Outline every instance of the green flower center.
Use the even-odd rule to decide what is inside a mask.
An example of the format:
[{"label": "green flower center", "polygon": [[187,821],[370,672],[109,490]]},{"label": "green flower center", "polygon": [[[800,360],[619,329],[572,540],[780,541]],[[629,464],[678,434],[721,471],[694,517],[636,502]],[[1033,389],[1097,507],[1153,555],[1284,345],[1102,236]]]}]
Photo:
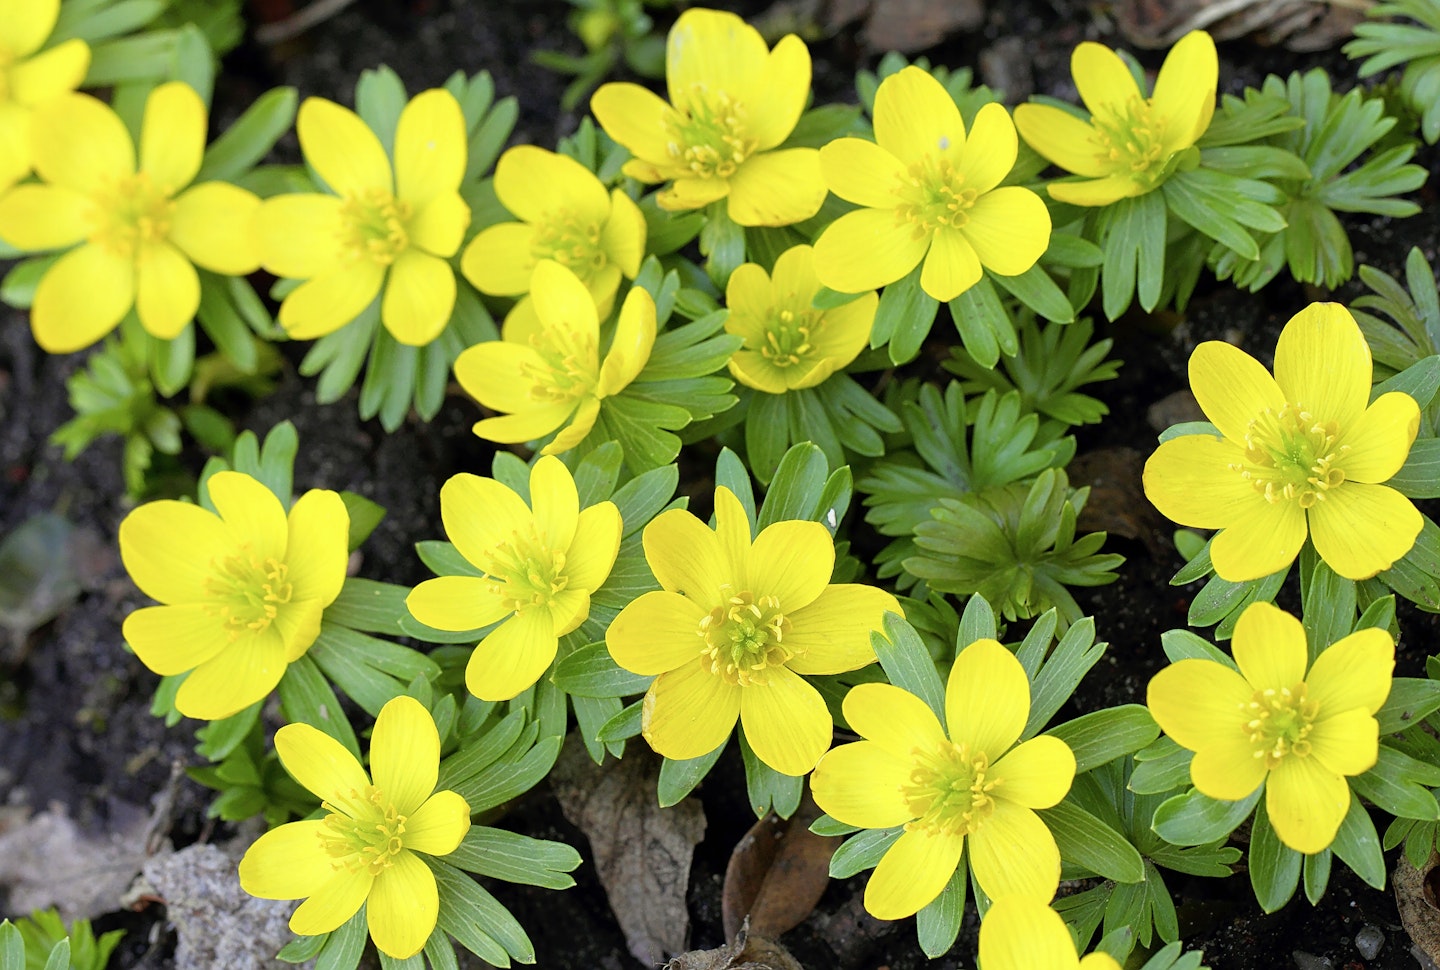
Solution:
[{"label": "green flower center", "polygon": [[212,613],[223,618],[232,643],[246,630],[257,633],[265,631],[278,615],[280,609],[293,598],[293,585],[288,579],[288,569],[285,563],[271,558],[262,559],[243,553],[212,563],[212,573],[206,580],[206,589],[215,599],[208,606]]},{"label": "green flower center", "polygon": [[770,364],[778,368],[788,368],[814,355],[815,351],[812,341],[812,334],[819,322],[819,316],[815,311],[782,309],[772,315],[765,323],[764,342],[759,351]]},{"label": "green flower center", "polygon": [[1269,689],[1255,692],[1250,702],[1242,706],[1246,719],[1244,729],[1254,748],[1254,758],[1264,759],[1267,769],[1274,769],[1288,754],[1306,758],[1312,749],[1308,738],[1319,709],[1318,702],[1307,699],[1306,685],[1301,681],[1291,688]]},{"label": "green flower center", "polygon": [[407,817],[399,814],[380,790],[371,785],[366,788],[363,798],[374,808],[363,818],[351,818],[327,802],[322,807],[329,811],[319,835],[324,851],[332,858],[332,868],[358,872],[365,869],[373,876],[378,875],[393,864],[395,857],[404,849],[403,840]]},{"label": "green flower center", "polygon": [[1094,114],[1091,119],[1094,133],[1091,140],[1097,146],[1099,159],[1114,173],[1128,175],[1151,190],[1168,176],[1170,157],[1165,153],[1164,138],[1166,121],[1154,109],[1149,100],[1134,95],[1124,106]]},{"label": "green flower center", "polygon": [[353,261],[369,261],[382,266],[389,266],[410,245],[405,226],[411,215],[410,206],[384,190],[370,189],[361,194],[345,196],[340,213],[341,218],[340,241],[345,257]]},{"label": "green flower center", "polygon": [[989,760],[984,752],[972,752],[966,744],[946,741],[929,751],[917,747],[911,752],[915,762],[907,783],[902,788],[902,794],[915,819],[906,825],[907,830],[915,828],[937,834],[964,835],[975,832],[994,810],[994,800],[991,793],[1001,782],[988,776]]},{"label": "green flower center", "polygon": [[936,161],[927,157],[924,161],[912,164],[901,178],[896,193],[903,201],[895,209],[898,222],[911,224],[916,238],[928,235],[939,228],[959,229],[968,223],[969,213],[980,193],[966,185],[965,176],[945,157]]},{"label": "green flower center", "polygon": [[531,254],[536,260],[551,259],[571,270],[583,281],[588,281],[608,265],[607,255],[601,244],[601,226],[592,222],[583,222],[572,212],[559,212],[544,223],[535,226],[536,231],[531,246]]},{"label": "green flower center", "polygon": [[565,574],[566,554],[549,546],[532,524],[527,533],[513,531],[510,538],[501,542],[487,551],[484,566],[492,593],[499,595],[507,609],[519,612],[534,607],[544,607],[569,584]]},{"label": "green flower center", "polygon": [[1245,451],[1244,461],[1229,465],[1271,502],[1295,501],[1305,510],[1325,499],[1327,491],[1342,484],[1346,478],[1339,463],[1349,449],[1348,445],[1337,446],[1339,430],[1335,422],[1321,423],[1301,405],[1287,403],[1277,412],[1267,409],[1249,423],[1244,439]]},{"label": "green flower center", "polygon": [[564,324],[556,326],[544,326],[541,332],[530,335],[529,344],[539,356],[540,363],[526,362],[521,365],[520,376],[527,386],[529,398],[539,404],[548,405],[570,402],[593,393],[598,377],[598,345],[596,337]]},{"label": "green flower center", "polygon": [[125,258],[133,258],[142,244],[160,242],[168,238],[174,206],[166,191],[142,171],[116,180],[97,192],[91,216],[92,230],[90,240],[115,255]]},{"label": "green flower center", "polygon": [[746,109],[723,92],[711,92],[699,82],[692,85],[686,113],[677,108],[669,123],[669,141],[667,150],[675,164],[688,170],[695,179],[729,179],[758,147],[758,139],[746,135]]},{"label": "green flower center", "polygon": [[698,632],[706,644],[701,656],[708,661],[711,671],[727,683],[745,686],[766,684],[768,678],[768,669],[787,664],[797,653],[783,642],[791,630],[791,622],[781,611],[779,600],[775,596],[755,597],[749,590],[730,596],[726,602],[701,619]]}]

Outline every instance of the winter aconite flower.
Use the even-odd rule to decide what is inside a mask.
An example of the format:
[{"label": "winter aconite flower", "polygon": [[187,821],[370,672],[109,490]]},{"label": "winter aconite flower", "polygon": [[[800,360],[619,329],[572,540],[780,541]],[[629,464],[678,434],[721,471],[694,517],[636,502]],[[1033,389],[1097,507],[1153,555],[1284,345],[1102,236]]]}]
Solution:
[{"label": "winter aconite flower", "polygon": [[274,745],[284,767],[300,784],[321,799],[325,818],[287,823],[267,832],[249,847],[239,865],[240,886],[250,895],[265,899],[306,899],[289,918],[292,932],[316,936],[336,930],[364,906],[370,935],[383,955],[404,960],[420,951],[438,923],[439,899],[435,876],[418,854],[443,857],[457,848],[471,826],[469,805],[457,792],[436,790],[441,742],[432,716],[416,699],[403,695],[388,701],[377,716],[370,747],[370,773],[336,740],[309,724],[286,724],[275,734]]},{"label": "winter aconite flower", "polygon": [[810,782],[817,805],[845,824],[880,829],[903,825],[906,830],[885,853],[866,887],[865,908],[879,919],[898,919],[916,913],[941,893],[959,864],[968,841],[970,867],[979,886],[989,897],[1016,894],[1047,903],[1058,887],[1061,859],[1053,836],[1034,810],[1056,806],[1070,789],[1077,763],[1065,742],[1045,734],[1016,745],[1030,712],[1030,683],[1019,661],[995,640],[974,641],[958,655],[950,673],[945,698],[945,729],[922,699],[890,684],[863,684],[851,689],[842,705],[847,722],[866,740],[833,748],[816,766]]},{"label": "winter aconite flower", "polygon": [[1231,649],[1239,672],[1213,659],[1183,659],[1162,670],[1149,683],[1147,704],[1158,725],[1178,744],[1195,752],[1190,768],[1191,781],[1202,794],[1228,801],[1244,800],[1264,784],[1268,819],[1283,843],[1301,853],[1317,853],[1331,844],[1350,806],[1351,792],[1345,777],[1361,774],[1375,765],[1378,753],[1378,723],[1374,716],[1390,693],[1395,647],[1387,630],[1376,628],[1361,629],[1324,648],[1307,672],[1307,640],[1301,621],[1270,604],[1259,601],[1246,608],[1235,628]]},{"label": "winter aconite flower", "polygon": [[155,87],[145,102],[137,171],[135,146],[124,123],[109,106],[87,95],[72,92],[49,102],[31,118],[34,165],[42,183],[20,185],[0,199],[0,236],[22,251],[44,251],[80,245],[59,258],[42,276],[35,293],[30,319],[36,342],[49,353],[66,353],[85,348],[105,336],[134,308],[144,329],[160,339],[176,338],[193,319],[200,303],[200,283],[195,265],[223,274],[242,275],[257,269],[258,256],[247,228],[260,203],[254,194],[224,182],[207,182],[187,188],[199,170],[206,143],[206,109],[197,93],[181,81]]},{"label": "winter aconite flower", "polygon": [[979,961],[984,970],[1120,970],[1120,964],[1108,954],[1098,951],[1081,958],[1077,955],[1074,940],[1063,919],[1046,903],[1022,896],[1008,895],[994,899],[981,924],[979,935]]},{"label": "winter aconite flower", "polygon": [[208,478],[208,492],[218,515],[194,504],[168,500],[146,503],[128,514],[119,527],[119,549],[128,573],[142,592],[164,605],[135,610],[124,619],[123,635],[145,666],[162,675],[189,673],[176,694],[175,706],[185,716],[210,720],[225,718],[268,696],[290,664],[306,652],[319,633],[323,611],[338,596],[346,575],[349,516],[338,493],[314,489],[297,500],[287,515],[279,499],[262,483],[240,472],[221,471]]},{"label": "winter aconite flower", "polygon": [[727,198],[728,214],[735,223],[750,226],[786,226],[816,214],[826,193],[814,148],[775,149],[790,136],[804,107],[810,88],[811,64],[808,49],[797,36],[787,35],[770,51],[758,31],[730,12],[693,8],[682,13],[671,30],[667,43],[666,68],[670,104],[638,84],[606,83],[592,97],[591,108],[604,130],[634,156],[624,167],[624,173],[645,183],[672,182],[656,199],[666,210],[690,210]]},{"label": "winter aconite flower", "polygon": [[589,615],[591,594],[607,579],[618,553],[622,524],[617,507],[608,500],[580,510],[576,484],[560,459],[546,456],[535,463],[529,479],[530,506],[501,482],[468,474],[453,475],[441,489],[441,515],[450,542],[483,576],[444,576],[421,583],[408,595],[407,606],[420,622],[442,630],[468,631],[504,621],[481,640],[467,663],[466,683],[471,693],[484,700],[507,700],[534,684],[556,658],[559,637],[579,627]]},{"label": "winter aconite flower", "polygon": [[501,443],[527,442],[563,429],[541,452],[548,455],[565,452],[586,439],[599,414],[602,400],[620,392],[632,382],[648,361],[657,333],[655,304],[649,293],[638,287],[632,288],[624,301],[610,348],[601,361],[599,317],[593,296],[575,273],[556,262],[542,259],[535,267],[530,298],[517,304],[505,319],[501,341],[489,341],[467,348],[454,363],[455,375],[464,390],[483,405],[506,414],[477,421],[473,429],[478,436]]},{"label": "winter aconite flower", "polygon": [[54,28],[60,11],[60,0],[8,0],[0,5],[0,192],[26,176],[32,170],[31,115],[38,105],[78,88],[90,67],[90,49],[83,40],[73,38],[42,51]]},{"label": "winter aconite flower", "polygon": [[829,311],[812,308],[812,300],[821,288],[814,266],[814,250],[808,246],[796,246],[779,255],[771,275],[752,262],[739,266],[730,277],[725,295],[729,310],[725,331],[742,337],[745,345],[732,356],[728,369],[738,382],[771,395],[815,386],[850,363],[867,346],[879,297],[872,291]]},{"label": "winter aconite flower", "polygon": [[950,301],[980,280],[983,268],[1008,277],[1028,271],[1048,247],[1052,223],[1044,202],[1031,190],[1016,186],[999,187],[1016,162],[1018,143],[1014,125],[1003,105],[989,103],[980,109],[968,134],[958,108],[943,85],[919,67],[908,67],[883,80],[875,94],[874,143],[853,136],[832,141],[821,150],[821,167],[828,187],[838,196],[864,207],[837,218],[816,241],[815,263],[822,284],[843,292],[860,292],[900,280],[924,260],[920,284],[936,300]]},{"label": "winter aconite flower", "polygon": [[682,760],[706,755],[725,742],[738,717],[754,754],[773,769],[792,776],[807,773],[830,744],[833,721],[821,695],[801,675],[842,673],[875,662],[869,632],[880,628],[884,612],[901,612],[893,596],[871,586],[829,583],[834,563],[834,542],[824,525],[808,521],[780,521],[767,526],[753,541],[745,509],[729,489],[720,486],[715,493],[716,525],[713,531],[689,511],[674,509],[657,516],[642,533],[646,559],[663,590],[645,593],[625,607],[608,628],[607,644],[618,665],[641,675],[657,675],[643,701],[642,732],[653,748],[667,758]]},{"label": "winter aconite flower", "polygon": [[466,167],[467,131],[460,105],[448,91],[435,88],[414,97],[401,112],[394,137],[393,167],[378,137],[353,111],[321,98],[308,98],[300,107],[296,127],[304,157],[333,194],[289,194],[272,197],[261,208],[257,223],[262,262],[269,273],[306,281],[283,299],[278,320],[292,338],[312,340],[350,323],[381,294],[381,320],[394,339],[406,345],[428,345],[447,324],[454,306],[457,282],[448,261],[458,249],[471,215],[458,190]]},{"label": "winter aconite flower", "polygon": [[1145,98],[1125,62],[1112,50],[1096,42],[1081,42],[1072,53],[1072,75],[1090,116],[1088,123],[1057,107],[1026,103],[1015,108],[1014,121],[1022,137],[1044,158],[1084,179],[1049,183],[1047,188],[1053,199],[1077,205],[1102,206],[1150,192],[1166,181],[1208,127],[1214,113],[1218,79],[1218,61],[1213,39],[1203,31],[1193,31],[1185,35],[1167,55],[1150,98]]},{"label": "winter aconite flower", "polygon": [[1419,409],[1414,399],[1401,392],[1385,393],[1367,406],[1372,381],[1372,354],[1357,324],[1343,305],[1316,303],[1292,317],[1278,338],[1273,378],[1258,361],[1227,343],[1209,340],[1196,348],[1189,361],[1190,384],[1201,407],[1223,438],[1207,434],[1182,435],[1163,442],[1147,462],[1143,478],[1146,495],[1165,516],[1185,526],[1220,529],[1209,549],[1217,575],[1235,583],[1268,575],[1291,564],[1309,535],[1320,557],[1339,575],[1358,581],[1386,569],[1412,549],[1423,519],[1409,499],[1383,483],[1402,468],[1419,428]]},{"label": "winter aconite flower", "polygon": [[619,187],[608,193],[595,175],[574,159],[527,144],[508,149],[497,163],[493,186],[501,203],[520,221],[499,223],[482,230],[465,249],[461,265],[466,278],[483,293],[515,297],[529,292],[537,260],[554,260],[575,273],[590,292],[601,318],[609,315],[621,278],[635,278],[645,249],[646,225],[641,209]]}]

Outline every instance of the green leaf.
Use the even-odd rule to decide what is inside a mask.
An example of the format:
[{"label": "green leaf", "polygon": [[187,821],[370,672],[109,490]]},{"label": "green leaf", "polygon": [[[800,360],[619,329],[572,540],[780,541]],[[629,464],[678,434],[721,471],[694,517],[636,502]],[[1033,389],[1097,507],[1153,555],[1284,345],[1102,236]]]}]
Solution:
[{"label": "green leaf", "polygon": [[1397,677],[1392,680],[1390,692],[1385,702],[1375,716],[1379,724],[1379,733],[1383,736],[1417,726],[1421,718],[1440,709],[1440,681],[1424,678],[1409,678]]},{"label": "green leaf", "polygon": [[1114,320],[1128,307],[1137,288],[1141,307],[1148,312],[1157,305],[1162,289],[1166,243],[1166,207],[1163,193],[1151,192],[1135,198],[1123,199],[1101,211],[1100,221],[1104,259],[1101,271],[1103,306],[1107,319]]},{"label": "green leaf", "polygon": [[454,788],[470,806],[473,814],[480,814],[523,794],[543,779],[554,764],[563,739],[557,736],[541,738],[525,755],[515,762],[493,764],[475,777]]},{"label": "green leaf", "polygon": [[944,724],[944,686],[923,641],[912,626],[897,614],[886,612],[883,619],[884,632],[872,631],[870,637],[871,643],[890,683],[910,692],[925,701],[940,722]]},{"label": "green leaf", "polygon": [[360,754],[359,745],[349,720],[329,684],[321,673],[313,658],[307,653],[288,665],[278,687],[282,710],[287,721],[305,723],[317,728],[339,741],[359,760]]},{"label": "green leaf", "polygon": [[1037,263],[1024,273],[1016,276],[1006,276],[994,273],[987,274],[990,279],[1040,316],[1057,323],[1069,323],[1075,319],[1075,311],[1069,300],[1046,271]]},{"label": "green leaf", "polygon": [[349,491],[341,491],[340,495],[349,517],[349,527],[346,547],[351,551],[357,550],[385,517],[386,511],[383,507],[363,496]]},{"label": "green leaf", "polygon": [[484,876],[519,884],[539,886],[556,890],[566,889],[575,884],[570,874],[583,862],[580,853],[570,846],[563,843],[538,839],[500,829],[477,825],[471,828],[458,847],[444,858],[448,863]]},{"label": "green leaf", "polygon": [[232,181],[261,161],[270,151],[276,142],[290,130],[295,118],[298,92],[292,87],[279,87],[264,93],[222,134],[213,141],[205,153],[200,170],[192,181],[196,184],[211,181]]},{"label": "green leaf", "polygon": [[363,632],[398,634],[398,620],[409,613],[405,600],[411,591],[406,587],[349,576],[345,581],[340,593],[326,610],[326,620]]},{"label": "green leaf", "polygon": [[1263,786],[1244,799],[1232,802],[1213,799],[1194,789],[1166,800],[1156,810],[1152,822],[1152,829],[1164,840],[1178,846],[1199,846],[1224,839],[1251,814],[1263,791]]},{"label": "green leaf", "polygon": [[0,923],[0,970],[25,970],[25,948],[24,941],[17,927],[7,919]]},{"label": "green leaf", "polygon": [[881,293],[870,335],[870,347],[875,348],[889,344],[889,356],[893,363],[903,363],[913,358],[931,329],[938,307],[938,301],[924,292],[920,282],[921,266],[917,265],[911,272],[901,279],[884,287]]},{"label": "green leaf", "polygon": [[998,638],[998,630],[996,618],[992,607],[984,597],[978,593],[972,595],[967,601],[961,617],[956,638],[956,654],[977,640]]},{"label": "green leaf", "polygon": [[512,956],[524,963],[534,963],[533,947],[523,929],[510,913],[468,875],[443,861],[420,853],[420,857],[434,873],[440,900],[437,925],[478,957],[496,967],[509,967]]},{"label": "green leaf", "polygon": [[1380,744],[1376,765],[1368,771],[1348,779],[1351,787],[1354,791],[1393,816],[1431,821],[1440,820],[1440,806],[1429,788],[1440,785],[1440,768],[1419,761],[1385,744]]},{"label": "green leaf", "polygon": [[[781,460],[759,511],[756,529],[762,530],[774,522],[789,520],[812,520],[818,510],[820,497],[828,476],[828,464],[820,449],[808,441],[792,446]],[[826,523],[833,531],[835,523]]]},{"label": "green leaf", "polygon": [[1070,747],[1076,758],[1077,774],[1139,750],[1154,741],[1159,736],[1159,728],[1144,705],[1129,704],[1093,712],[1052,728],[1045,733],[1059,738]]},{"label": "green leaf", "polygon": [[1396,474],[1384,483],[1411,499],[1423,499],[1440,498],[1440,438],[1426,438],[1417,441],[1412,445],[1404,465]]},{"label": "green leaf", "polygon": [[1103,877],[1124,883],[1136,883],[1144,879],[1144,862],[1138,851],[1120,834],[1102,820],[1080,808],[1068,799],[1053,807],[1036,812],[1053,834],[1062,859],[1080,866]]},{"label": "green leaf", "polygon": [[984,368],[994,367],[1001,355],[1014,356],[1019,350],[1018,336],[1011,315],[999,298],[989,278],[982,276],[981,280],[949,303],[950,312],[966,352]]},{"label": "green leaf", "polygon": [[583,646],[557,662],[551,680],[566,693],[592,697],[620,697],[643,693],[655,677],[635,674],[619,667],[612,658],[604,641]]},{"label": "green leaf", "polygon": [[725,747],[723,742],[712,752],[694,759],[676,760],[667,758],[662,762],[657,785],[658,803],[663,809],[677,804],[691,792],[709,772],[719,758]]},{"label": "green leaf", "polygon": [[939,958],[950,951],[956,941],[962,923],[966,897],[966,871],[963,866],[957,868],[940,894],[917,913],[917,937],[922,950],[932,961]]},{"label": "green leaf", "polygon": [[1378,834],[1370,816],[1359,799],[1352,797],[1347,813],[1340,826],[1331,848],[1335,855],[1339,858],[1367,883],[1377,889],[1384,889],[1386,874],[1386,866]]},{"label": "green leaf", "polygon": [[1257,803],[1254,823],[1252,827],[1249,857],[1249,876],[1257,901],[1265,913],[1275,913],[1291,899],[1299,883],[1303,857],[1301,853],[1284,845],[1269,822],[1264,802]]},{"label": "green leaf", "polygon": [[750,804],[757,818],[762,818],[772,808],[777,815],[788,819],[798,808],[803,792],[803,776],[793,776],[785,775],[761,761],[755,754],[743,732],[739,736]]},{"label": "green leaf", "polygon": [[723,292],[731,275],[745,260],[745,235],[742,227],[733,222],[728,213],[728,199],[721,199],[710,204],[705,211],[705,223],[699,233],[699,245],[702,254],[706,256],[705,271],[717,289]]},{"label": "green leaf", "polygon": [[905,832],[902,826],[883,829],[863,830],[847,840],[836,850],[829,863],[829,874],[832,879],[845,879],[867,869],[873,868],[889,848]]},{"label": "green leaf", "polygon": [[362,905],[356,914],[335,930],[328,934],[324,945],[316,958],[315,970],[353,970],[358,965],[368,937],[365,906]]},{"label": "green leaf", "polygon": [[1086,617],[1071,625],[1039,671],[1032,684],[1032,698],[1031,707],[1022,738],[1028,738],[1039,732],[1071,696],[1079,683],[1104,653],[1107,643],[1094,641],[1094,620]]}]

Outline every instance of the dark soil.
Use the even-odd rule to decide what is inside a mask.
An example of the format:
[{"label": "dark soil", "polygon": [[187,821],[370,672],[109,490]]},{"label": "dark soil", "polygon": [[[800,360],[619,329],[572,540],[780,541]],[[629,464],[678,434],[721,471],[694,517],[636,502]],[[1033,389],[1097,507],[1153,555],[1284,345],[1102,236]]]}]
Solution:
[{"label": "dark soil", "polygon": [[[144,603],[111,552],[91,564],[97,577],[76,605],[0,654],[0,790],[9,804],[41,808],[58,802],[89,831],[105,831],[116,816],[147,809],[177,763],[194,763],[190,723],[169,730],[147,712],[156,679],[127,653],[119,633],[123,615]],[[577,50],[561,0],[360,1],[276,60],[250,47],[237,52],[220,84],[218,111],[224,116],[276,82],[349,104],[360,70],[389,63],[413,91],[440,83],[454,70],[490,70],[500,96],[514,95],[522,106],[516,139],[550,147],[580,120],[556,111],[564,80],[527,62],[530,49]],[[283,418],[295,422],[301,437],[296,486],[357,490],[390,512],[365,547],[361,576],[408,584],[426,577],[411,544],[440,534],[437,492],[449,474],[489,469],[489,449],[467,431],[478,412],[459,395],[428,425],[414,421],[393,435],[357,418],[354,397],[320,408],[308,382],[293,373],[294,355],[276,393],[238,420],[261,433]],[[1328,960],[1331,967],[1401,970],[1415,965],[1392,898],[1337,865],[1319,908],[1298,900],[1271,917],[1259,913],[1243,871],[1226,881],[1168,877],[1180,910],[1182,938],[1218,970],[1297,966],[1295,950]],[[70,415],[62,381],[82,363],[79,357],[49,357],[34,348],[24,315],[8,312],[0,320],[0,537],[38,513],[55,510],[109,544],[125,511],[118,442],[102,440],[71,464],[46,439]],[[1114,355],[1125,361],[1120,379],[1097,389],[1112,411],[1105,424],[1080,432],[1081,450],[1123,445],[1148,454],[1155,441],[1144,415],[1149,405],[1185,385],[1185,361],[1197,341],[1224,336],[1265,359],[1284,320],[1318,296],[1279,280],[1255,296],[1204,283],[1184,318],[1131,319],[1097,329],[1115,339]],[[1107,549],[1127,555],[1118,583],[1079,595],[1110,650],[1075,698],[1073,713],[1140,700],[1149,677],[1164,664],[1159,633],[1183,625],[1192,589],[1169,586],[1179,557],[1153,555],[1142,542],[1112,538]],[[934,63],[969,66],[998,42],[1020,38],[1033,91],[1069,97],[1068,52],[1082,39],[1119,43],[1105,22],[1075,0],[1014,0],[994,5],[982,29],[929,54]],[[581,866],[577,888],[561,893],[495,883],[491,888],[529,930],[545,970],[635,969],[590,865]],[[910,920],[887,926],[866,917],[858,904],[864,877],[831,884],[814,915],[783,939],[806,970],[839,968],[908,970],[925,965]],[[754,819],[744,798],[743,770],[733,747],[699,791],[709,826],[696,855],[689,895],[694,948],[721,945],[719,892],[728,854]],[[1434,265],[1440,245],[1436,179],[1431,178],[1424,214],[1405,221],[1348,219],[1357,258],[1398,276],[1410,246],[1419,245]],[[1302,57],[1238,42],[1222,46],[1222,85],[1233,91],[1264,74],[1326,63],[1346,87],[1346,62],[1336,52]],[[137,914],[114,914],[99,923],[135,929],[112,961],[112,967],[168,967],[161,906]],[[853,36],[815,45],[817,100],[853,100],[853,71],[865,66]],[[542,785],[514,807],[502,824],[519,831],[588,847]],[[1397,674],[1417,676],[1440,631],[1440,617],[1404,608]],[[203,816],[209,793],[185,781],[175,806],[171,836],[178,844],[219,836]],[[977,927],[972,913],[953,954],[932,964],[942,970],[971,965]],[[1379,927],[1387,940],[1377,959],[1364,963],[1352,940],[1367,923]],[[1430,148],[1417,159],[1440,176],[1440,154]],[[764,4],[721,4],[753,14]],[[1281,605],[1298,608],[1294,590],[1286,590]],[[1353,283],[1338,298],[1358,295]],[[935,340],[951,336],[942,323]]]}]

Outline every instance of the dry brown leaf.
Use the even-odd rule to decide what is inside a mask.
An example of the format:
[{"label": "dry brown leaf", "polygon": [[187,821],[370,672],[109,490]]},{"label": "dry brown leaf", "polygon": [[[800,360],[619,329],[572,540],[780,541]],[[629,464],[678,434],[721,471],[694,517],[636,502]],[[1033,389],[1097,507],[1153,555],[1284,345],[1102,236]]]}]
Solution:
[{"label": "dry brown leaf", "polygon": [[754,824],[733,850],[727,866],[722,894],[722,920],[727,939],[735,939],[748,915],[751,932],[765,938],[776,939],[808,917],[829,883],[828,865],[840,839],[817,835],[809,831],[809,826],[821,813],[808,794],[792,818],[785,821],[771,812]]},{"label": "dry brown leaf", "polygon": [[1435,963],[1440,963],[1440,900],[1436,900],[1440,881],[1440,856],[1433,852],[1422,868],[1417,870],[1402,852],[1393,874],[1394,891],[1402,924],[1414,944]]},{"label": "dry brown leaf", "polygon": [[665,970],[805,970],[781,944],[757,934],[750,933],[743,925],[733,942],[712,950],[691,952],[679,955],[666,966]]},{"label": "dry brown leaf", "polygon": [[124,819],[113,832],[92,836],[82,832],[59,805],[7,827],[0,836],[0,887],[9,889],[9,909],[20,914],[54,905],[65,919],[91,918],[116,909],[121,898],[147,858],[147,838],[151,828],[147,813],[136,807],[112,803],[111,819]]},{"label": "dry brown leaf", "polygon": [[686,896],[694,847],[704,835],[705,819],[698,800],[688,799],[668,809],[658,807],[657,785],[660,759],[643,746],[631,746],[624,759],[596,766],[576,737],[569,738],[549,778],[565,816],[584,832],[589,841],[596,871],[632,954],[645,965],[658,965],[669,955],[685,951],[688,932]]},{"label": "dry brown leaf", "polygon": [[1167,48],[1191,30],[1205,29],[1217,40],[1231,40],[1252,35],[1262,45],[1282,44],[1293,51],[1313,51],[1327,49],[1351,37],[1355,25],[1365,19],[1365,10],[1372,0],[1116,0],[1113,9],[1117,25],[1128,42],[1141,48]]},{"label": "dry brown leaf", "polygon": [[809,39],[835,35],[856,21],[865,20],[858,39],[869,51],[881,52],[894,50],[909,54],[935,46],[952,33],[978,28],[984,21],[985,11],[983,0],[777,0],[754,21],[763,34],[774,37],[783,33],[796,32]]},{"label": "dry brown leaf", "polygon": [[1091,486],[1089,498],[1078,519],[1077,527],[1080,532],[1099,531],[1142,541],[1153,557],[1168,559],[1171,554],[1167,521],[1144,496],[1142,478],[1145,455],[1130,447],[1099,448],[1078,455],[1066,469],[1073,486]]}]

